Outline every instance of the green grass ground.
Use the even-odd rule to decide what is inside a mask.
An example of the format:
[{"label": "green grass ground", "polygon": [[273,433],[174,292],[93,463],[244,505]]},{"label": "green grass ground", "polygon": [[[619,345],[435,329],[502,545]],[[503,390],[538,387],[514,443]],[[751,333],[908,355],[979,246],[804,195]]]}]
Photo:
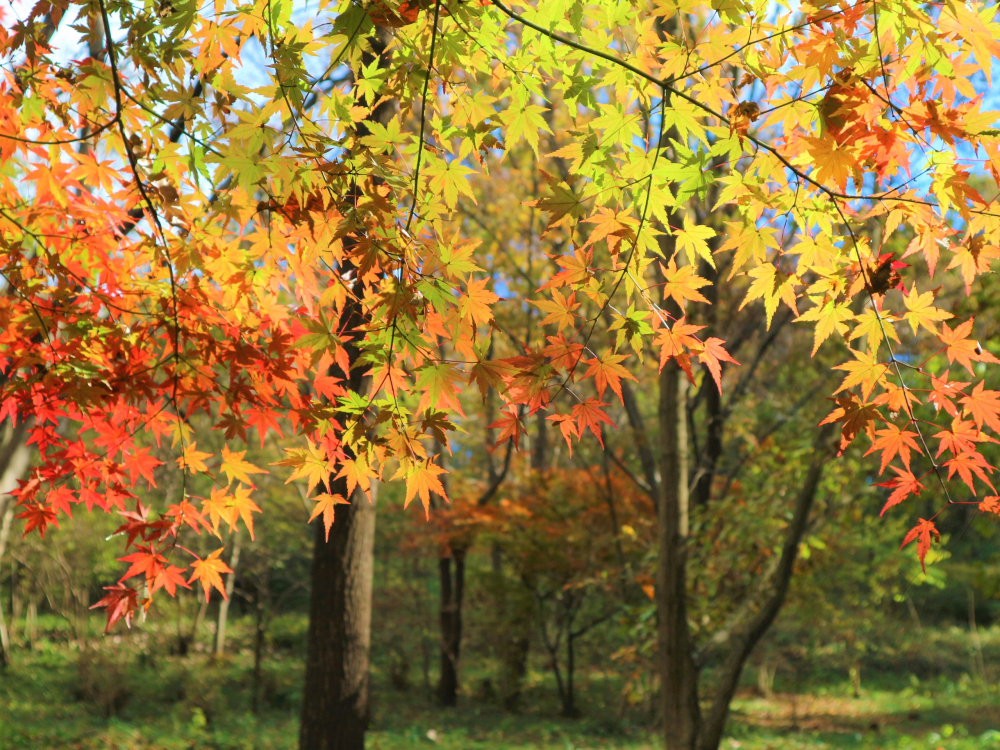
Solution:
[{"label": "green grass ground", "polygon": [[[270,658],[262,685],[262,709],[257,716],[249,711],[250,654],[213,661],[201,653],[182,658],[165,655],[120,657],[108,648],[83,654],[66,646],[42,642],[30,651],[18,650],[13,667],[0,675],[0,750],[175,750],[186,749],[251,750],[292,749],[296,745],[301,666],[297,658]],[[962,677],[919,681],[905,674],[875,676],[858,699],[851,697],[846,682],[814,680],[798,695],[779,693],[766,700],[747,690],[736,702],[725,750],[939,750],[1000,750],[1000,702],[997,688]],[[374,750],[406,750],[437,747],[453,750],[638,750],[660,746],[651,728],[619,719],[599,685],[592,681],[581,699],[584,717],[575,721],[554,718],[556,706],[545,675],[535,675],[521,715],[507,715],[493,704],[465,697],[457,710],[434,706],[421,688],[394,692],[376,673],[373,724],[369,745]]]}]

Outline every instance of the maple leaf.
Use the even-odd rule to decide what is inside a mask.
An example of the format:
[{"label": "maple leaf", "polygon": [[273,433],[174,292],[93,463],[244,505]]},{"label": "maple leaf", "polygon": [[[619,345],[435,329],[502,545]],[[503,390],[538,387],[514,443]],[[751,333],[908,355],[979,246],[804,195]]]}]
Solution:
[{"label": "maple leaf", "polygon": [[236,479],[252,487],[255,486],[248,475],[255,474],[268,474],[266,470],[261,469],[242,459],[247,451],[230,451],[227,446],[223,445],[222,450],[222,459],[221,470],[225,473],[230,484]]},{"label": "maple leaf", "polygon": [[212,487],[210,497],[202,500],[202,505],[201,512],[208,515],[211,521],[211,529],[214,534],[221,537],[218,530],[220,520],[225,517],[230,498],[227,488],[222,488]]},{"label": "maple leaf", "polygon": [[418,412],[428,408],[445,411],[453,410],[463,417],[465,416],[458,399],[455,383],[463,379],[465,375],[453,364],[449,363],[430,364],[418,372],[415,388],[423,393],[417,408]]},{"label": "maple leaf", "polygon": [[950,480],[956,472],[967,486],[975,493],[973,474],[986,484],[995,492],[997,492],[986,474],[992,472],[993,468],[979,452],[966,452],[958,455],[943,464],[948,468],[948,479]]},{"label": "maple leaf", "polygon": [[352,497],[356,487],[360,487],[371,501],[371,486],[370,479],[378,477],[372,469],[365,454],[361,453],[353,458],[344,459],[340,470],[335,478],[346,478],[347,484],[347,496]]},{"label": "maple leaf", "polygon": [[918,555],[923,571],[926,572],[925,563],[925,557],[931,546],[931,537],[940,540],[940,535],[936,528],[934,522],[923,519],[919,519],[917,525],[907,533],[900,547],[900,550],[913,541],[917,540]]},{"label": "maple leaf", "polygon": [[721,371],[721,362],[729,362],[739,366],[739,363],[723,348],[724,340],[714,337],[706,339],[702,344],[702,348],[697,355],[699,360],[707,367],[717,386],[719,393],[722,394]]},{"label": "maple leaf", "polygon": [[139,575],[144,575],[149,580],[155,578],[163,568],[166,562],[165,558],[148,546],[140,545],[135,552],[122,558],[118,558],[119,561],[132,563],[125,574],[121,576],[120,581]]},{"label": "maple leaf", "polygon": [[111,628],[118,620],[123,619],[128,627],[130,627],[132,618],[139,602],[138,594],[134,588],[126,586],[122,582],[114,586],[103,588],[108,593],[88,609],[107,608],[107,620],[105,633],[109,632]]},{"label": "maple leaf", "polygon": [[536,207],[550,214],[545,233],[564,224],[569,224],[573,218],[580,218],[584,215],[583,196],[576,193],[571,186],[561,183],[557,183],[548,178],[548,188],[552,193],[538,199],[526,202],[525,205]]},{"label": "maple leaf", "polygon": [[693,335],[705,327],[686,323],[686,318],[682,316],[674,324],[672,328],[664,326],[654,340],[654,344],[660,347],[660,359],[659,370],[661,371],[671,357],[676,358],[681,366],[686,372],[689,378],[693,383],[693,375],[691,371],[687,350],[700,350],[702,346],[701,342]]},{"label": "maple leaf", "polygon": [[210,591],[213,587],[221,593],[224,599],[228,599],[226,594],[221,575],[233,572],[226,563],[222,561],[219,557],[225,547],[216,550],[203,559],[198,559],[191,563],[191,567],[194,569],[187,583],[193,583],[197,580],[201,582],[205,595],[205,601],[209,601]]},{"label": "maple leaf", "polygon": [[190,590],[190,586],[184,577],[185,570],[177,566],[170,565],[161,568],[151,582],[149,589],[150,594],[154,593],[161,588],[164,588],[171,597],[176,596],[176,587],[179,585]]},{"label": "maple leaf", "polygon": [[759,298],[764,300],[767,328],[769,329],[775,312],[780,301],[784,301],[786,305],[798,315],[794,286],[801,283],[798,277],[794,274],[783,274],[776,266],[769,263],[765,263],[749,271],[749,276],[754,279],[749,288],[746,296],[740,306],[741,311],[750,302]]},{"label": "maple leaf", "polygon": [[501,432],[494,445],[494,448],[509,440],[513,441],[515,449],[519,449],[519,440],[521,435],[525,434],[526,430],[521,422],[519,415],[510,406],[501,411],[501,418],[486,427],[489,429],[500,429]]},{"label": "maple leaf", "polygon": [[294,469],[285,484],[303,478],[307,480],[307,492],[311,492],[321,481],[326,482],[333,470],[334,466],[332,459],[328,458],[324,449],[308,439],[306,449],[298,448],[285,448],[286,458],[270,465],[287,466]]},{"label": "maple leaf", "polygon": [[339,504],[351,504],[339,494],[333,494],[323,493],[312,498],[318,503],[314,506],[308,522],[314,521],[321,513],[325,530],[325,539],[328,543],[330,530],[335,520],[335,506]]},{"label": "maple leaf", "polygon": [[181,470],[188,469],[191,474],[204,473],[208,474],[208,468],[203,459],[211,458],[213,454],[205,452],[198,451],[196,440],[185,446],[182,456],[177,458],[176,460]]},{"label": "maple leaf", "polygon": [[399,473],[405,475],[406,487],[406,495],[404,501],[404,508],[406,508],[415,496],[419,495],[426,515],[429,519],[430,496],[432,492],[450,503],[439,476],[448,472],[428,459],[422,462],[416,462],[405,468],[401,465]]},{"label": "maple leaf", "polygon": [[938,450],[934,457],[939,457],[946,449],[956,456],[966,452],[972,453],[976,451],[975,444],[979,442],[999,442],[994,438],[990,437],[976,428],[973,422],[962,420],[957,417],[952,420],[951,430],[941,430],[932,437],[940,441]]},{"label": "maple leaf", "polygon": [[868,306],[857,318],[857,324],[848,337],[848,341],[853,341],[863,336],[867,336],[867,349],[872,352],[877,352],[885,336],[899,343],[899,339],[894,326],[895,318]]},{"label": "maple leaf", "polygon": [[846,186],[846,182],[852,171],[859,167],[853,147],[841,144],[832,138],[806,138],[810,153],[816,166],[816,179],[821,182],[831,183],[842,192]]},{"label": "maple leaf", "polygon": [[599,207],[593,216],[584,221],[596,225],[582,247],[586,248],[601,240],[606,240],[609,252],[613,256],[617,256],[623,239],[631,239],[635,237],[633,229],[634,220],[626,212],[616,211],[606,207]]},{"label": "maple leaf", "polygon": [[849,373],[834,394],[839,393],[857,385],[861,386],[863,400],[867,401],[876,385],[884,384],[885,375],[889,368],[888,364],[877,362],[875,352],[866,353],[855,350],[851,350],[856,360],[833,367],[833,369],[845,371]]},{"label": "maple leaf", "polygon": [[566,297],[556,289],[552,290],[552,299],[529,300],[529,302],[548,314],[541,322],[542,325],[555,324],[560,332],[567,327],[572,327],[577,316],[573,313],[581,305],[576,300],[575,291]]},{"label": "maple leaf", "polygon": [[572,439],[574,436],[579,437],[579,431],[576,424],[575,417],[571,414],[553,414],[546,417],[545,419],[553,422],[558,425],[561,433],[568,447],[570,457],[572,457]]},{"label": "maple leaf", "polygon": [[663,299],[672,298],[683,311],[686,300],[710,303],[697,289],[711,284],[711,282],[697,275],[694,266],[690,265],[683,266],[678,269],[672,257],[666,267],[660,264],[665,280],[663,287]]},{"label": "maple leaf", "polygon": [[963,414],[972,416],[977,426],[981,430],[984,423],[995,432],[1000,432],[1000,392],[991,390],[985,390],[983,380],[974,387],[972,394],[963,397],[960,401],[964,405]]},{"label": "maple leaf", "polygon": [[485,324],[492,320],[492,311],[490,306],[499,300],[499,296],[484,288],[490,279],[486,278],[476,281],[470,276],[467,285],[466,294],[461,297],[459,308],[461,316],[471,324]]},{"label": "maple leaf", "polygon": [[878,451],[882,451],[880,473],[884,472],[886,467],[894,457],[898,454],[905,467],[910,469],[910,449],[920,452],[920,448],[914,439],[918,434],[912,431],[900,429],[897,425],[889,423],[887,428],[876,432],[878,439],[873,442],[871,448],[864,454],[867,456]]},{"label": "maple leaf", "polygon": [[[685,252],[689,266],[693,265],[698,257],[705,259],[715,269],[715,262],[706,240],[716,237],[716,233],[712,228],[695,224],[685,216],[683,229],[674,228],[673,233],[676,239],[677,250]],[[674,259],[670,258],[671,264]]]},{"label": "maple leaf", "polygon": [[470,370],[469,383],[475,381],[479,388],[482,399],[485,400],[488,392],[491,388],[500,391],[505,380],[512,372],[513,368],[507,363],[501,360],[488,360],[479,358]]},{"label": "maple leaf", "polygon": [[25,527],[22,537],[24,537],[32,531],[38,529],[41,538],[44,539],[45,532],[49,524],[59,527],[56,511],[49,507],[36,503],[25,505],[25,510],[15,516],[16,518],[25,519]]},{"label": "maple leaf", "polygon": [[621,381],[623,377],[634,381],[638,379],[619,363],[625,359],[625,355],[614,355],[607,349],[602,357],[590,359],[585,361],[589,366],[583,378],[593,376],[598,393],[598,398],[602,398],[606,388],[610,386],[613,392],[622,400]]},{"label": "maple leaf", "polygon": [[987,496],[979,503],[979,510],[982,512],[989,512],[1000,516],[1000,497],[996,496]]},{"label": "maple leaf", "polygon": [[844,451],[851,443],[860,431],[864,430],[871,440],[875,441],[875,431],[874,426],[877,420],[885,421],[875,404],[862,402],[855,393],[848,393],[833,400],[838,406],[823,420],[818,424],[822,425],[843,422],[842,435],[838,455],[842,455]]},{"label": "maple leaf", "polygon": [[974,323],[974,319],[970,319],[952,329],[946,323],[942,323],[942,329],[939,335],[940,340],[946,345],[946,355],[950,364],[957,361],[965,367],[971,374],[975,374],[972,364],[973,361],[985,362],[1000,364],[1000,359],[982,349],[978,342],[968,338]]},{"label": "maple leaf", "polygon": [[593,251],[583,248],[577,248],[572,255],[555,256],[554,260],[563,270],[554,275],[547,283],[540,287],[538,291],[542,291],[548,288],[552,288],[583,283],[591,278],[590,267],[593,257]]},{"label": "maple leaf", "polygon": [[928,399],[937,409],[943,409],[953,417],[957,417],[959,412],[953,401],[959,396],[964,394],[964,389],[971,383],[956,381],[950,381],[950,372],[946,370],[939,376],[931,375],[932,390]]},{"label": "maple leaf", "polygon": [[909,470],[903,470],[893,466],[892,470],[896,472],[897,476],[885,482],[875,485],[892,489],[887,501],[880,513],[880,518],[890,508],[901,503],[911,495],[918,495],[925,488]]},{"label": "maple leaf", "polygon": [[845,335],[848,330],[846,322],[856,317],[847,304],[836,304],[833,299],[816,305],[797,318],[796,322],[816,322],[812,355],[816,354],[821,344],[835,331]]},{"label": "maple leaf", "polygon": [[151,448],[138,448],[129,453],[124,455],[123,462],[124,467],[128,470],[133,484],[136,480],[136,476],[140,475],[148,482],[151,487],[157,487],[152,469],[162,464],[163,462],[150,455]]},{"label": "maple leaf", "polygon": [[904,296],[904,303],[907,309],[903,316],[910,324],[915,335],[918,331],[918,327],[922,326],[933,333],[937,333],[934,323],[949,319],[953,316],[949,313],[932,306],[935,295],[935,291],[928,291],[918,295],[915,282],[909,293]]},{"label": "maple leaf", "polygon": [[237,487],[233,495],[228,498],[229,504],[229,522],[231,532],[235,527],[238,518],[242,518],[250,534],[251,540],[254,540],[254,523],[252,513],[262,511],[253,501],[250,496],[251,490],[240,484]]},{"label": "maple leaf", "polygon": [[602,408],[608,405],[592,397],[580,403],[573,406],[572,414],[578,425],[578,438],[588,428],[597,438],[603,449],[604,446],[601,430],[601,424],[608,424],[615,427],[612,421]]}]

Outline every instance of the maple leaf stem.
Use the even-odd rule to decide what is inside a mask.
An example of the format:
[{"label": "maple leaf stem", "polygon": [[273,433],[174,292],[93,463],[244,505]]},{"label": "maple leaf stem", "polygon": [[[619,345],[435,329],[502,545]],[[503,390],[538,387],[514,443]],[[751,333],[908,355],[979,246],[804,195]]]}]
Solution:
[{"label": "maple leaf stem", "polygon": [[413,197],[405,227],[405,234],[409,236],[410,226],[415,213],[419,195],[419,183],[422,157],[424,146],[428,88],[434,63],[438,31],[438,24],[441,0],[435,0],[433,23],[429,59],[423,86],[421,101],[421,114],[418,139],[418,149],[414,167],[413,188]]}]

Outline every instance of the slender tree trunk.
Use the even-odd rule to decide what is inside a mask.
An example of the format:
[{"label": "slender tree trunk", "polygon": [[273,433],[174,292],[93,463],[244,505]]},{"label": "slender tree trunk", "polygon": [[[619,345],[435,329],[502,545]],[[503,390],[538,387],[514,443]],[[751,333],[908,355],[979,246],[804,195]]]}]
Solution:
[{"label": "slender tree trunk", "polygon": [[800,543],[809,525],[809,517],[825,466],[833,452],[831,437],[835,431],[831,424],[819,430],[813,450],[813,457],[798,495],[792,519],[785,533],[781,554],[764,583],[761,595],[753,597],[745,617],[740,617],[726,643],[726,655],[723,661],[717,689],[698,741],[698,750],[718,750],[728,715],[730,705],[746,661],[757,644],[773,623],[784,602],[790,583]]},{"label": "slender tree trunk", "polygon": [[[323,525],[317,524],[311,579],[310,615],[304,695],[299,750],[362,750],[369,717],[369,671],[376,508],[360,490],[356,490],[349,505],[340,509],[327,542]],[[332,482],[331,491],[335,494],[347,495],[346,478]],[[372,494],[374,499],[377,487],[373,481]]]},{"label": "slender tree trunk", "polygon": [[[10,640],[3,609],[3,602],[2,589],[0,589],[0,669],[9,665],[10,657]],[[6,502],[0,501],[0,507],[5,507],[0,525],[0,561],[1,563],[14,514],[13,503],[6,499]]]},{"label": "slender tree trunk", "polygon": [[693,659],[693,649],[686,613],[686,545],[688,533],[688,466],[686,396],[686,378],[680,367],[672,360],[663,367],[660,376],[659,422],[660,432],[660,495],[658,505],[659,545],[655,593],[658,618],[658,637],[666,750],[693,750],[699,730],[700,716],[697,692],[697,669]]},{"label": "slender tree trunk", "polygon": [[457,702],[458,680],[458,665],[460,653],[462,630],[462,606],[464,590],[464,578],[465,550],[452,548],[449,557],[440,557],[439,562],[439,569],[441,588],[440,626],[441,636],[441,664],[438,694],[440,702],[446,706],[455,706]]},{"label": "slender tree trunk", "polygon": [[[7,444],[0,453],[0,507],[2,514],[2,521],[0,521],[0,567],[2,563],[15,513],[15,506],[13,500],[8,493],[15,489],[18,481],[27,469],[30,456],[28,446],[22,441],[25,428],[24,423],[10,431]],[[0,589],[0,669],[9,664],[10,640],[3,609],[2,589]]]},{"label": "slender tree trunk", "polygon": [[574,681],[575,673],[575,637],[569,629],[567,632],[567,654],[566,677],[566,690],[562,713],[564,717],[571,718],[575,718],[579,717],[579,712],[575,703],[575,685]]},{"label": "slender tree trunk", "polygon": [[[339,511],[326,541],[324,524],[317,523],[311,577],[310,614],[304,696],[301,713],[299,750],[362,750],[369,717],[369,673],[377,484],[372,479],[370,503],[361,490],[354,491],[348,506]],[[367,40],[371,49],[362,55],[362,64],[385,69],[389,64],[388,47],[393,37],[388,29],[378,27]],[[361,352],[349,340],[345,346],[349,363],[348,384],[351,390],[361,393],[370,379],[370,365],[356,366]],[[367,322],[359,302],[349,298],[341,316],[341,328],[356,340],[363,337],[361,329]],[[368,119],[386,125],[396,110],[395,100],[383,100],[374,108]],[[339,270],[344,279],[355,277],[354,293],[358,300],[363,296],[364,288],[351,263],[344,263]],[[329,492],[348,497],[346,478],[330,481]],[[363,120],[357,124],[357,135],[362,138],[371,132]],[[350,235],[343,242],[353,241]]]},{"label": "slender tree trunk", "polygon": [[233,571],[227,575],[225,587],[226,596],[220,603],[218,615],[215,650],[215,655],[224,654],[229,607],[234,592],[236,573],[239,563],[241,547],[241,535],[238,527],[233,537],[234,541],[229,567]]}]

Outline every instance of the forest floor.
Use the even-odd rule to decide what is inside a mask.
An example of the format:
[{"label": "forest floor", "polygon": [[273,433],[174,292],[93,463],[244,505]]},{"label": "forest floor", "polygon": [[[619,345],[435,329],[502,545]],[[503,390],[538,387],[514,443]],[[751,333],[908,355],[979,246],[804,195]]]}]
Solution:
[{"label": "forest floor", "polygon": [[[260,682],[260,713],[251,713],[248,695],[252,683],[250,654],[214,660],[203,654],[143,656],[136,651],[126,661],[112,649],[80,650],[42,640],[34,649],[16,651],[12,667],[0,673],[0,750],[291,750],[296,746],[301,660],[293,655],[271,655]],[[872,677],[855,699],[846,680],[814,678],[796,694],[779,692],[766,699],[748,688],[737,698],[723,750],[979,750],[1000,749],[1000,694],[997,687],[962,675],[919,680],[911,675],[882,674]],[[506,714],[491,702],[463,696],[457,709],[435,707],[424,689],[413,685],[406,693],[395,690],[376,672],[373,705],[373,726],[368,745],[373,750],[429,750],[435,746],[449,750],[650,750],[661,747],[654,729],[622,718],[599,684],[588,680],[581,696],[582,719],[558,719],[552,688],[543,674],[529,688],[521,714]]]}]

